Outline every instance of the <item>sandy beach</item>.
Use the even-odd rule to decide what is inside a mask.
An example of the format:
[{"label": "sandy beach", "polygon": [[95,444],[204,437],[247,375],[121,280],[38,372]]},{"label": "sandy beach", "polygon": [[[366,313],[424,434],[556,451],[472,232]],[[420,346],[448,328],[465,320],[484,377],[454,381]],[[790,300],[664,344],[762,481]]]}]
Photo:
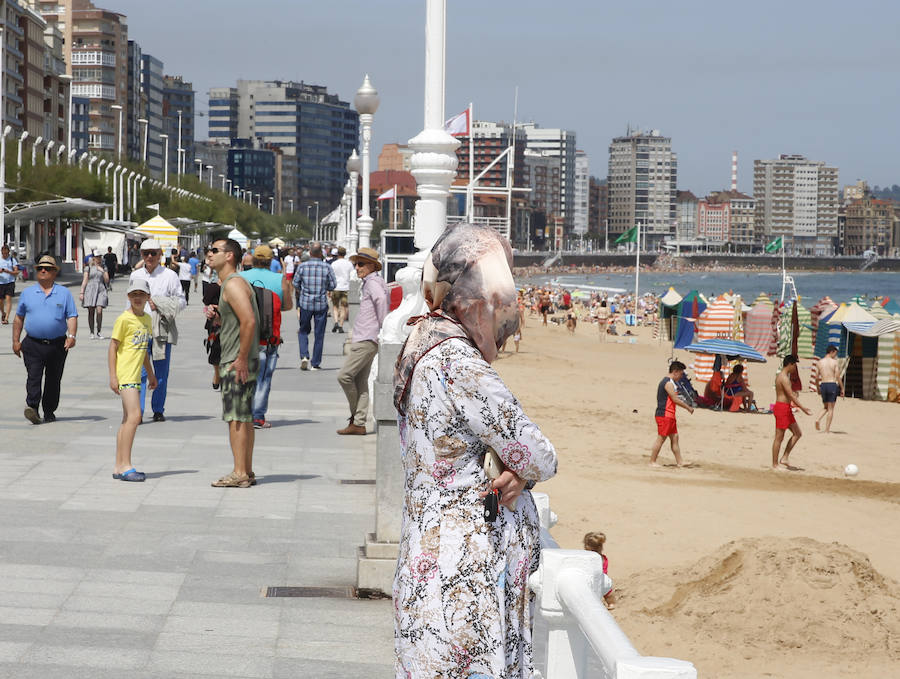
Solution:
[{"label": "sandy beach", "polygon": [[[625,336],[600,342],[596,325],[580,324],[573,336],[562,326],[542,327],[536,317],[529,317],[518,354],[504,353],[495,365],[523,405],[556,446],[560,460],[559,476],[539,488],[548,493],[560,523],[551,531],[562,547],[580,549],[584,532],[599,529],[607,534],[606,552],[620,597],[614,616],[642,654],[686,658],[696,664],[701,677],[892,677],[900,666],[900,526],[900,405],[839,398],[831,435],[816,432],[812,417],[796,413],[804,434],[790,459],[801,471],[771,471],[772,415],[678,410],[678,426],[683,454],[693,467],[677,469],[666,442],[660,457],[663,468],[648,468],[649,449],[655,437],[655,388],[666,372],[671,347],[652,339],[651,328],[640,328],[633,343]],[[763,409],[773,401],[777,357],[767,363],[749,365],[750,386]],[[804,390],[800,398],[817,416],[822,407],[818,395]],[[859,477],[844,478],[843,467],[851,461],[860,467]],[[692,355],[677,350],[675,356],[690,366]],[[801,361],[805,389],[811,362]]]}]

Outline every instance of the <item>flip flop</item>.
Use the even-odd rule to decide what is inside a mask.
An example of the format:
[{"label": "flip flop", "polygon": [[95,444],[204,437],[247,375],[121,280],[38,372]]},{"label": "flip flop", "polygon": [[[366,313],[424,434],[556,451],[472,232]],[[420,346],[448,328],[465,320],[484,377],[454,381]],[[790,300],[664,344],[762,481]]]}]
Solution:
[{"label": "flip flop", "polygon": [[118,475],[113,474],[113,478],[117,478],[120,480],[128,482],[141,482],[145,481],[145,474],[136,470],[135,468],[131,468],[122,474],[117,476]]}]

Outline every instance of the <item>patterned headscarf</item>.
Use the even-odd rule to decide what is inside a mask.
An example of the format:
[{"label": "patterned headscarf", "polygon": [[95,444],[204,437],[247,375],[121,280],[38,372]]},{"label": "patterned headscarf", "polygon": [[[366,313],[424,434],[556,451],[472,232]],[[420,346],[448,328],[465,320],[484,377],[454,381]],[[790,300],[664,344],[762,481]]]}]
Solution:
[{"label": "patterned headscarf", "polygon": [[493,362],[501,346],[518,328],[517,295],[511,269],[512,254],[509,242],[492,229],[464,223],[449,226],[438,239],[424,265],[423,276],[423,289],[430,313],[425,316],[411,318],[408,323],[414,326],[398,358],[394,378],[394,404],[402,413],[409,382],[418,360],[434,347],[450,338],[465,338],[477,347],[487,362]]}]

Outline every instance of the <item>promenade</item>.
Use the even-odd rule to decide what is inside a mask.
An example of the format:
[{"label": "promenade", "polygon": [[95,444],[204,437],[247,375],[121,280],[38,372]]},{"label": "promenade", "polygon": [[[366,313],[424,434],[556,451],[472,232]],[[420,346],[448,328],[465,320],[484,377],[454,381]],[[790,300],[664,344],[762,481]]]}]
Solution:
[{"label": "promenade", "polygon": [[[209,484],[232,469],[219,393],[211,389],[211,368],[206,361],[201,301],[198,294],[179,318],[180,342],[174,349],[164,423],[150,423],[149,408],[134,444],[133,461],[148,476],[145,483],[127,483],[111,479],[121,404],[107,386],[107,341],[89,340],[86,313],[79,317],[78,342],[67,361],[57,422],[34,426],[23,418],[25,369],[11,351],[10,324],[0,335],[0,518],[0,677],[90,679],[201,677],[393,677],[391,601],[349,598],[356,579],[356,549],[374,528],[375,436],[341,438],[333,432],[347,421],[347,404],[336,381],[345,335],[327,333],[322,371],[299,371],[295,312],[284,313],[284,342],[267,412],[273,428],[256,432],[254,467],[260,484],[248,489],[216,489]],[[105,336],[125,305],[125,282],[117,279],[103,322]],[[265,597],[268,587],[299,587],[300,597]]]}]

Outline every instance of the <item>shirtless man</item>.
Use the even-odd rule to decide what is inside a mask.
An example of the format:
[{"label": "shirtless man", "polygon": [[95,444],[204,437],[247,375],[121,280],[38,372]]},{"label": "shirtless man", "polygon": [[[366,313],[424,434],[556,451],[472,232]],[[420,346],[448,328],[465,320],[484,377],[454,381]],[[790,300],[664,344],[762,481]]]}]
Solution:
[{"label": "shirtless man", "polygon": [[684,375],[685,365],[679,361],[674,361],[670,364],[668,375],[662,379],[658,386],[657,393],[657,407],[655,415],[658,430],[658,434],[651,450],[649,465],[653,467],[659,467],[657,458],[667,437],[670,442],[670,446],[678,467],[687,466],[681,456],[676,420],[676,407],[682,407],[692,414],[694,409],[683,400],[678,394],[676,384]]},{"label": "shirtless man", "polygon": [[[772,469],[777,470],[783,468],[790,470],[796,470],[789,463],[789,456],[802,434],[791,410],[792,402],[807,415],[812,415],[811,411],[801,404],[797,395],[793,390],[791,384],[791,376],[797,373],[798,358],[794,355],[790,354],[784,357],[783,366],[775,380],[776,398],[773,411],[775,418],[775,434],[772,449]],[[786,429],[790,429],[792,435],[787,444],[779,462],[779,453]]]},{"label": "shirtless man", "polygon": [[844,396],[844,388],[837,359],[838,347],[829,344],[825,356],[818,363],[818,372],[820,380],[819,389],[823,404],[823,412],[816,418],[815,427],[819,431],[821,418],[827,415],[825,423],[825,433],[831,433],[830,429],[836,402],[838,395]]}]

